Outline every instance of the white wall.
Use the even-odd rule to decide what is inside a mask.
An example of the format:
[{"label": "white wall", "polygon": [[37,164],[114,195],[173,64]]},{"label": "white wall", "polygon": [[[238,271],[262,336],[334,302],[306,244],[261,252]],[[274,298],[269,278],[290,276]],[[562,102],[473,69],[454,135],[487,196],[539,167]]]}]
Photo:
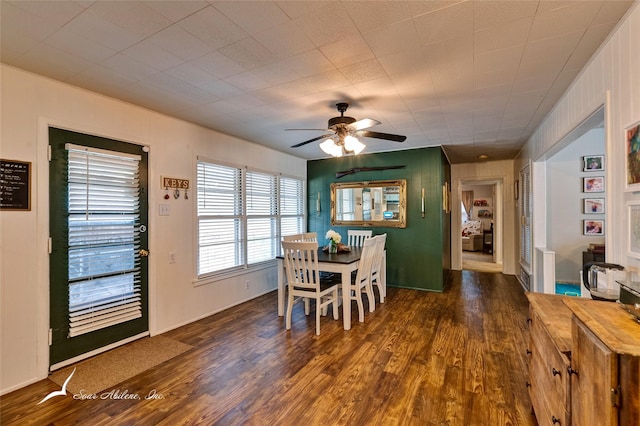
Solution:
[{"label": "white wall", "polygon": [[[501,238],[499,242],[494,239],[494,247],[498,253],[494,255],[497,262],[503,261],[503,273],[514,275],[517,271],[518,250],[517,239],[517,202],[514,197],[514,160],[503,160],[475,163],[455,164],[451,165],[452,199],[452,206],[460,206],[461,200],[462,182],[469,183],[473,181],[495,181],[500,182],[503,203],[501,205],[497,199],[493,200],[496,206],[494,210],[494,222],[499,228],[495,229],[494,238]],[[452,270],[458,270],[462,268],[461,238],[451,238]],[[460,208],[452,208],[452,236],[460,235],[461,214]]]},{"label": "white wall", "polygon": [[[625,149],[623,139],[624,129],[629,125],[640,120],[640,46],[640,10],[639,3],[635,2],[624,19],[592,58],[543,122],[536,130],[523,149],[516,170],[526,161],[540,159],[568,134],[602,105],[606,104],[605,124],[606,140],[605,164],[606,176],[606,209],[605,238],[607,250],[606,261],[627,266],[640,266],[640,261],[627,255],[626,246],[629,233],[627,212],[625,202],[640,199],[640,193],[625,192]],[[535,240],[545,238],[546,229],[534,229],[534,246],[542,245]],[[534,203],[534,217],[542,217],[547,213]],[[534,186],[538,183],[535,174],[532,181]]]},{"label": "white wall", "polygon": [[[48,368],[49,301],[47,240],[49,234],[47,145],[49,125],[149,146],[150,212],[149,218],[150,282],[149,304],[150,332],[157,334],[206,316],[276,288],[276,270],[274,266],[247,274],[201,285],[194,285],[195,269],[195,213],[193,192],[189,200],[163,200],[164,192],[160,187],[160,176],[186,178],[195,184],[195,162],[198,155],[216,160],[255,167],[306,179],[306,161],[301,159],[116,100],[3,65],[0,69],[1,85],[1,111],[0,158],[32,162],[32,211],[0,211],[0,393],[5,393],[46,377]],[[170,203],[170,216],[158,216],[159,203]],[[169,264],[169,252],[176,252],[176,263]],[[250,280],[250,288],[245,291],[244,280]]]},{"label": "white wall", "polygon": [[559,281],[580,283],[578,271],[582,269],[582,252],[592,243],[604,244],[605,240],[604,236],[583,236],[582,224],[584,219],[605,219],[605,214],[583,214],[584,198],[606,198],[606,193],[582,193],[582,178],[589,176],[602,176],[604,172],[583,172],[582,157],[586,155],[604,155],[605,145],[603,128],[591,130],[547,161],[547,186],[546,190],[547,198],[547,248],[555,252],[555,277]]}]

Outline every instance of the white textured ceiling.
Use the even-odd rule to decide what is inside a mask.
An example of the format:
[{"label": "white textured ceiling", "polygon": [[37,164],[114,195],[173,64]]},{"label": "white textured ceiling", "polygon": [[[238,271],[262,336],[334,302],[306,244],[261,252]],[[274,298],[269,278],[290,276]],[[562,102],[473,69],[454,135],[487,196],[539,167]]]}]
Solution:
[{"label": "white textured ceiling", "polygon": [[328,119],[337,115],[335,102],[351,103],[347,114],[357,119],[372,118],[383,122],[370,130],[407,135],[405,143],[366,138],[365,153],[443,145],[452,163],[474,162],[483,152],[495,160],[513,158],[527,139],[634,1],[476,1],[9,1],[1,0],[1,62],[139,105],[307,159],[326,157],[315,142],[293,150],[290,145],[321,135],[323,131],[284,131],[288,128],[326,129]]}]

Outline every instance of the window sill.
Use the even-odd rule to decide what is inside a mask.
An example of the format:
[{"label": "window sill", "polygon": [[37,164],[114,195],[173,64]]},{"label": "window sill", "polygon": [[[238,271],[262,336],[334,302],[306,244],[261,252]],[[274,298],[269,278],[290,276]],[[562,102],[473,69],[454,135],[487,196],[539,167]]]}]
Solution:
[{"label": "window sill", "polygon": [[198,287],[215,283],[235,277],[245,275],[257,271],[270,268],[277,266],[277,259],[272,259],[267,261],[248,266],[244,268],[236,269],[224,272],[211,274],[202,276],[195,279],[192,282],[193,287]]}]

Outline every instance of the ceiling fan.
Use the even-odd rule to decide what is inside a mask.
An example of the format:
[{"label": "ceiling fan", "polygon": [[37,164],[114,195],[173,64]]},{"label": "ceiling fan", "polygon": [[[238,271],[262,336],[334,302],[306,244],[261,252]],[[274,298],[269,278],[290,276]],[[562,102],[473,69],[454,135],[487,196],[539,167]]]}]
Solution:
[{"label": "ceiling fan", "polygon": [[[334,133],[328,133],[305,141],[292,146],[292,148],[296,148],[318,140],[327,139],[319,145],[322,150],[331,155],[338,157],[344,154],[357,154],[363,150],[365,145],[358,140],[358,137],[367,137],[388,140],[396,142],[405,142],[406,136],[377,132],[366,130],[371,127],[381,124],[379,121],[367,118],[358,120],[352,117],[344,116],[349,104],[344,102],[335,104],[341,115],[328,120],[328,129]],[[325,130],[323,129],[286,129],[289,130]]]}]

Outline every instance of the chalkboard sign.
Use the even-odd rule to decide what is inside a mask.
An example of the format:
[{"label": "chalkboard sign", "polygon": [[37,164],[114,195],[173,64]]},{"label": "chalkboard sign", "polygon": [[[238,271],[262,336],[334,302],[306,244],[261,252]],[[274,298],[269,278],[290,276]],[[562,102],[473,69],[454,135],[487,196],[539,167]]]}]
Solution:
[{"label": "chalkboard sign", "polygon": [[31,163],[19,161],[0,159],[0,209],[5,210],[31,210],[30,197]]}]

